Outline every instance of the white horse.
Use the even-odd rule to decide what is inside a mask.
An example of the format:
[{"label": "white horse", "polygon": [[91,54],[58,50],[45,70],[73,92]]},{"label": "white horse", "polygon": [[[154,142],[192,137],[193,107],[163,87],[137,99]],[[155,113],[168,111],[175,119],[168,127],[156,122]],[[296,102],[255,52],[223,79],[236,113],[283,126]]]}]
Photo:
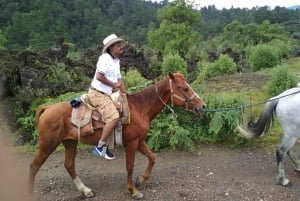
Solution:
[{"label": "white horse", "polygon": [[284,166],[283,162],[286,155],[291,159],[295,166],[295,171],[300,172],[300,161],[296,157],[291,150],[300,135],[300,87],[296,87],[285,91],[277,96],[273,97],[266,103],[262,112],[259,118],[256,123],[250,121],[248,124],[247,129],[243,129],[240,125],[236,128],[242,136],[248,139],[252,139],[260,136],[269,129],[273,119],[274,115],[277,116],[283,130],[283,133],[281,143],[276,152],[278,171],[277,179],[280,184],[289,187],[293,184],[286,178],[285,173]]}]

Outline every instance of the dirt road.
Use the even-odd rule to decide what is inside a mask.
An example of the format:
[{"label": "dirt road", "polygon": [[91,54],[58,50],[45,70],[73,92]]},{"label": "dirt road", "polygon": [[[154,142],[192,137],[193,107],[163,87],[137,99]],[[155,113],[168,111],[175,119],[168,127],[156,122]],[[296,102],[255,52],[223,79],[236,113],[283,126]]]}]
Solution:
[{"label": "dirt road", "polygon": [[[141,190],[145,196],[144,200],[173,201],[189,200],[190,201],[210,201],[214,200],[219,201],[256,201],[299,200],[300,196],[299,188],[300,186],[300,178],[298,174],[293,171],[290,161],[286,162],[286,173],[295,186],[290,188],[286,188],[276,185],[276,164],[274,154],[263,150],[256,150],[255,148],[237,149],[225,148],[221,146],[202,146],[193,154],[176,151],[165,151],[158,154],[157,161],[150,179]],[[80,150],[77,159],[77,171],[83,181],[88,187],[92,188],[96,196],[88,200],[124,201],[132,200],[126,188],[125,156],[123,151],[119,148],[116,161],[107,161],[95,158],[89,150]],[[74,185],[64,169],[63,164],[63,154],[60,152],[55,152],[48,160],[39,172],[36,185],[40,201],[52,200],[82,200],[84,197],[78,194]],[[135,176],[141,173],[146,166],[146,161],[143,156],[137,155],[135,170]],[[28,161],[26,156],[25,164]]]},{"label": "dirt road", "polygon": [[[242,148],[231,148],[215,145],[201,145],[192,153],[177,151],[162,151],[157,154],[157,160],[151,178],[140,190],[145,196],[144,200],[151,201],[245,201],[300,201],[300,175],[294,171],[290,160],[286,160],[286,173],[288,177],[294,184],[291,188],[286,188],[276,184],[276,175],[277,171],[274,148],[258,148],[254,147]],[[76,170],[81,179],[95,194],[94,198],[86,199],[78,193],[75,186],[64,168],[64,151],[57,151],[50,156],[37,175],[35,188],[36,187],[37,201],[74,201],[78,200],[127,201],[132,199],[126,188],[125,156],[123,148],[115,149],[116,159],[111,161],[95,158],[91,152],[91,147],[79,150],[76,162]],[[0,200],[7,201],[24,200],[22,184],[27,175],[29,164],[33,158],[33,153],[18,153],[20,157],[16,158],[14,154],[1,151],[1,165]],[[137,153],[134,173],[135,177],[142,173],[146,166],[146,159]],[[1,115],[0,135],[9,132],[5,122],[4,115]],[[7,193],[9,198],[4,197],[7,184],[11,190]],[[294,151],[299,156],[300,145],[296,145]],[[11,175],[22,174],[16,177],[2,175]],[[13,161],[7,164],[6,161]],[[17,194],[20,198],[16,199]]]}]

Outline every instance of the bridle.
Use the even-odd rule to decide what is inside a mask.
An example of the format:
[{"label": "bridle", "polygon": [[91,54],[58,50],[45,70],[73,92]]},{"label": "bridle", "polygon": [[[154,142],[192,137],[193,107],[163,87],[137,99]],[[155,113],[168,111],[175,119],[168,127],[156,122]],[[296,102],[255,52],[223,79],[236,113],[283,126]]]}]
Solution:
[{"label": "bridle", "polygon": [[[191,101],[195,98],[199,98],[199,97],[190,86],[187,82],[186,84],[193,93],[190,97],[185,93],[183,89],[176,86],[176,87],[180,89],[179,90],[181,94],[184,97],[182,97],[178,95],[173,92],[172,82],[170,78],[169,80],[169,82],[171,93],[171,101],[172,105],[173,103],[174,98],[176,98],[185,103],[185,109],[188,110],[188,105],[191,104],[195,106],[196,104]],[[193,110],[194,112],[194,108],[193,106]]]},{"label": "bridle", "polygon": [[[174,98],[176,98],[181,101],[184,102],[185,106],[185,109],[188,110],[195,112],[196,108],[196,104],[192,102],[193,99],[199,97],[189,85],[190,84],[186,83],[189,88],[189,89],[193,91],[193,94],[190,96],[189,96],[185,93],[183,89],[177,86],[176,86],[179,90],[182,96],[176,94],[173,90],[172,80],[170,78],[169,80],[169,84],[171,92],[171,100],[172,106],[174,103]],[[164,101],[160,96],[158,92],[157,86],[155,85],[156,92],[161,102],[170,109],[175,116],[177,116],[176,115],[171,107],[167,104]],[[194,106],[192,110],[189,109],[189,104],[195,105]]]}]

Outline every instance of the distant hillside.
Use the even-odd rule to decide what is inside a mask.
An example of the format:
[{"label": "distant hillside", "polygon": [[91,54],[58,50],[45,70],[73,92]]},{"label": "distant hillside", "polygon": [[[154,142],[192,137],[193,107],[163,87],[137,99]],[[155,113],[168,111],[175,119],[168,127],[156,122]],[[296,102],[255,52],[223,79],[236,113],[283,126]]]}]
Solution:
[{"label": "distant hillside", "polygon": [[300,5],[296,5],[288,7],[288,9],[295,10],[300,8]]}]

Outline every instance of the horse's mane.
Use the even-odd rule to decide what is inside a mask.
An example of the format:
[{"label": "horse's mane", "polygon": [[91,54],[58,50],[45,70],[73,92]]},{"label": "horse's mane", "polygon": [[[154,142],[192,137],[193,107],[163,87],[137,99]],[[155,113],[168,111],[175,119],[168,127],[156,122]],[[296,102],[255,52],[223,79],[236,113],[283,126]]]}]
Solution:
[{"label": "horse's mane", "polygon": [[166,80],[163,80],[150,86],[146,88],[145,89],[135,93],[128,95],[128,100],[129,98],[132,104],[137,105],[141,103],[146,103],[149,105],[150,105],[154,104],[157,99],[153,97],[158,97],[156,93],[156,91],[155,87],[157,87],[158,92],[159,91],[163,90],[160,88],[165,87],[165,84]]}]

